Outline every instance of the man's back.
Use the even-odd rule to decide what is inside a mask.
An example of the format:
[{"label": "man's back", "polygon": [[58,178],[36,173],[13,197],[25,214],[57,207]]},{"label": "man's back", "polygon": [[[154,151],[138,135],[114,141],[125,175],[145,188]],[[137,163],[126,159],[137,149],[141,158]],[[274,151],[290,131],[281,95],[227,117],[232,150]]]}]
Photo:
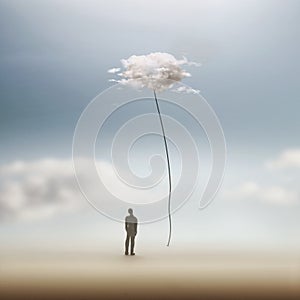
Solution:
[{"label": "man's back", "polygon": [[136,217],[132,214],[127,216],[126,216],[125,220],[126,224],[126,230],[128,234],[129,235],[131,236],[136,235],[137,231],[137,225],[138,221]]}]

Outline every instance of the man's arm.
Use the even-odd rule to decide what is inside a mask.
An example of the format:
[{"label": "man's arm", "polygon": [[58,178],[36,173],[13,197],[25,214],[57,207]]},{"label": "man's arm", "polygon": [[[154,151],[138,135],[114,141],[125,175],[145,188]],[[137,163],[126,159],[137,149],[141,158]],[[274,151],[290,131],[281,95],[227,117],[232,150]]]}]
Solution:
[{"label": "man's arm", "polygon": [[137,219],[136,222],[135,221],[134,226],[135,234],[137,234]]}]

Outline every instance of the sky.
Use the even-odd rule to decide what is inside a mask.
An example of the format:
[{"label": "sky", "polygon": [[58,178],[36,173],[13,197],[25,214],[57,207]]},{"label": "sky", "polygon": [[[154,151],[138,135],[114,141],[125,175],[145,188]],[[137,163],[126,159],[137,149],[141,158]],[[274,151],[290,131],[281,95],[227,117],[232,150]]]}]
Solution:
[{"label": "sky", "polygon": [[[206,210],[198,211],[199,193],[195,194],[173,217],[174,223],[173,243],[179,247],[189,243],[199,245],[221,245],[225,247],[266,247],[274,249],[299,250],[300,194],[298,182],[300,167],[299,118],[300,38],[300,4],[298,0],[226,1],[217,0],[157,1],[29,1],[0,0],[0,134],[1,146],[0,169],[0,231],[1,249],[96,248],[108,240],[114,248],[123,244],[123,225],[100,214],[90,206],[80,192],[75,180],[72,162],[72,140],[76,124],[85,107],[102,91],[112,86],[108,69],[121,66],[121,59],[153,52],[168,52],[179,58],[186,56],[189,60],[201,63],[200,68],[188,67],[192,77],[184,80],[187,85],[199,90],[217,114],[222,125],[227,145],[227,162],[223,185],[212,204]],[[167,238],[167,220],[140,226],[140,244],[164,245]],[[157,152],[161,151],[158,138],[153,144]],[[109,137],[113,130],[108,126],[106,133]],[[137,116],[146,106],[140,110],[132,109]],[[146,173],[142,166],[138,171]],[[202,143],[201,134],[197,145]],[[146,148],[140,147],[141,154]]]}]

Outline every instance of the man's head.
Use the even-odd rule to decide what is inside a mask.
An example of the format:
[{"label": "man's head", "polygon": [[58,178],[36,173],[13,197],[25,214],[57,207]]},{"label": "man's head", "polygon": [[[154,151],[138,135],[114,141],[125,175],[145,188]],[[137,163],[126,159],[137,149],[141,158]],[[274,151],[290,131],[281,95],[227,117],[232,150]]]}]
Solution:
[{"label": "man's head", "polygon": [[128,212],[131,216],[133,214],[133,210],[134,209],[130,208],[129,207]]}]

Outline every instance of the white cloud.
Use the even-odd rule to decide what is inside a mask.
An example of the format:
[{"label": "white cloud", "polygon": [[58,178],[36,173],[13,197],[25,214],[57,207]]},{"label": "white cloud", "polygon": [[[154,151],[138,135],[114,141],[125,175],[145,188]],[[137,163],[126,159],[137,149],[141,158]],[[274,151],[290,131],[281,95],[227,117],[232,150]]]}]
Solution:
[{"label": "white cloud", "polygon": [[199,94],[200,92],[200,90],[193,89],[189,87],[185,86],[181,86],[173,90],[176,92],[181,93],[183,92],[189,94]]},{"label": "white cloud", "polygon": [[0,188],[0,220],[23,219],[35,219],[49,217],[62,212],[71,212],[83,208],[85,201],[78,188],[74,174],[73,166],[71,160],[45,159],[40,160],[26,162],[24,161],[17,161],[4,165],[0,167],[0,177],[1,181]]},{"label": "white cloud", "polygon": [[122,69],[118,68],[111,68],[113,69],[109,69],[108,72],[109,73],[114,74],[120,71]]},{"label": "white cloud", "polygon": [[[138,89],[145,87],[157,91],[163,91],[173,86],[174,82],[180,82],[183,78],[192,76],[186,70],[182,69],[182,65],[199,66],[199,64],[193,62],[189,62],[184,56],[181,60],[177,60],[173,55],[166,53],[156,52],[145,55],[133,55],[127,59],[122,59],[121,61],[124,68],[124,71],[116,75],[121,76],[121,80],[112,80],[122,84],[131,86]],[[117,68],[109,69],[115,71]],[[187,92],[185,90],[181,92]]]},{"label": "white cloud", "polygon": [[273,169],[292,168],[300,168],[300,149],[287,149],[280,154],[279,157],[274,160],[268,161],[266,164],[267,167]]},{"label": "white cloud", "polygon": [[258,200],[267,203],[279,205],[290,205],[294,204],[299,203],[299,193],[292,190],[289,190],[283,187],[279,186],[263,186],[251,181],[247,181],[249,182],[245,182],[234,188],[224,191],[224,195],[227,199],[238,200]]}]

